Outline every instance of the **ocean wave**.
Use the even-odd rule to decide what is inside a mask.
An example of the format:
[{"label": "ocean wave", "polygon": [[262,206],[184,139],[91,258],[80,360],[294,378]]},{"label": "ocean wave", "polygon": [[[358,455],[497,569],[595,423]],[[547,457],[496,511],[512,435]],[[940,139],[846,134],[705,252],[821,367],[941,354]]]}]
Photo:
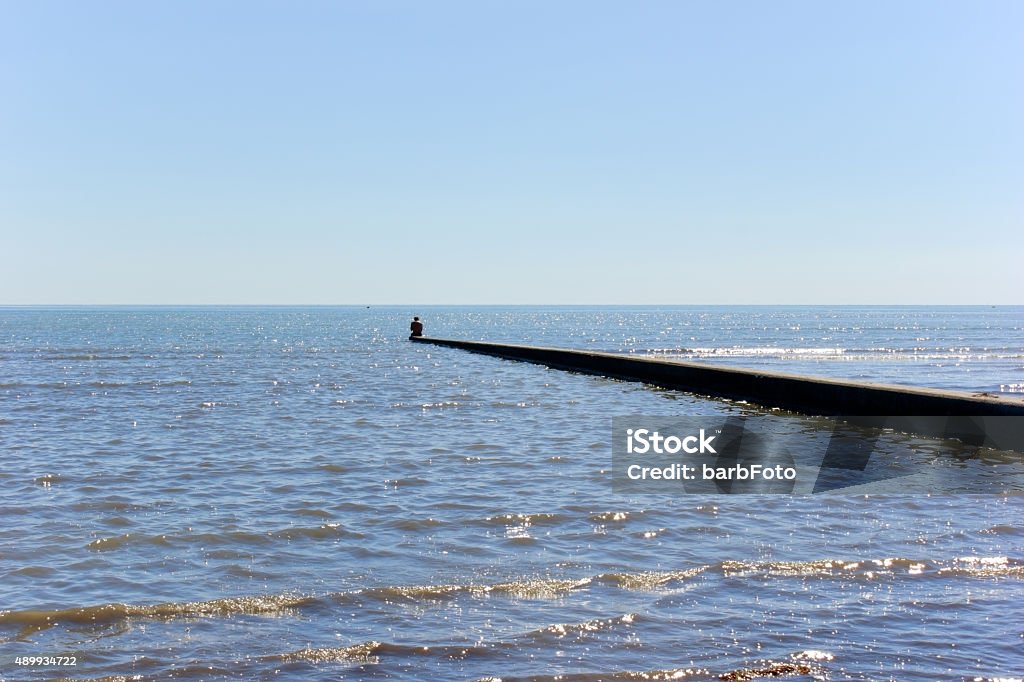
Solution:
[{"label": "ocean wave", "polygon": [[81,352],[72,352],[70,353],[47,353],[41,355],[41,359],[48,360],[69,361],[86,361],[109,360],[123,361],[137,359],[145,356],[135,356],[123,354],[112,354]]},{"label": "ocean wave", "polygon": [[723,682],[749,682],[757,679],[786,677],[800,675],[810,675],[818,677],[826,677],[828,673],[825,663],[834,660],[834,656],[828,652],[809,650],[791,654],[788,660],[763,659],[743,667],[716,674],[707,668],[694,667],[636,671],[617,671],[574,673],[526,677],[501,675],[479,678],[475,682],[634,682],[686,680],[719,680]]},{"label": "ocean wave", "polygon": [[293,615],[305,607],[330,603],[356,606],[368,602],[426,605],[450,601],[462,595],[474,598],[499,597],[527,600],[551,600],[597,585],[632,591],[654,591],[668,589],[675,583],[684,583],[701,574],[716,574],[729,578],[850,578],[875,579],[879,577],[926,576],[976,578],[1024,577],[1024,560],[1003,557],[959,557],[948,560],[894,558],[849,560],[831,559],[807,561],[723,561],[716,564],[666,571],[613,572],[577,578],[525,578],[488,584],[449,584],[370,587],[318,596],[289,594],[230,597],[206,601],[174,602],[146,605],[116,603],[48,610],[0,610],[0,626],[10,625],[23,627],[21,635],[61,625],[99,624],[132,618],[168,619],[182,617],[224,617],[241,614]]},{"label": "ocean wave", "polygon": [[362,538],[364,534],[344,529],[340,523],[325,523],[317,526],[292,526],[264,532],[242,531],[234,531],[219,533],[172,533],[154,534],[128,533],[116,536],[95,539],[86,545],[88,550],[104,552],[141,545],[152,545],[169,546],[174,544],[195,543],[212,546],[246,544],[265,545],[275,540],[291,541],[305,539],[317,540],[347,538]]},{"label": "ocean wave", "polygon": [[644,511],[607,511],[594,513],[589,516],[591,521],[604,523],[611,522],[624,522],[632,518],[637,518],[643,515]]},{"label": "ocean wave", "polygon": [[300,608],[316,602],[316,598],[302,595],[264,595],[257,596],[220,598],[206,601],[172,602],[144,605],[117,603],[49,610],[10,610],[0,611],[0,626],[11,625],[21,627],[18,638],[59,625],[102,625],[133,618],[164,620],[179,618],[221,617],[236,615],[292,615]]},{"label": "ocean wave", "polygon": [[497,642],[484,645],[426,645],[420,646],[383,642],[374,640],[345,646],[316,648],[310,647],[286,653],[263,656],[256,660],[265,661],[300,661],[312,664],[339,663],[350,663],[367,664],[378,663],[381,657],[414,658],[428,657],[449,660],[463,660],[471,658],[493,658],[502,650],[512,648],[512,644]]},{"label": "ocean wave", "polygon": [[513,598],[538,600],[554,598],[591,584],[593,578],[588,577],[577,579],[556,579],[530,578],[487,585],[471,584],[430,585],[418,586],[395,586],[367,588],[358,592],[359,596],[389,603],[400,602],[424,602],[449,600],[460,594],[467,594],[477,597],[497,595]]},{"label": "ocean wave", "polygon": [[[477,678],[476,682],[635,682],[695,680],[716,680],[724,682],[749,682],[756,679],[811,675],[817,677],[827,677],[829,671],[825,664],[835,659],[831,653],[819,651],[807,651],[791,654],[787,660],[764,659],[718,674],[705,667],[672,668],[649,670],[617,670],[521,676],[503,674]],[[519,645],[511,642],[492,642],[469,645],[409,645],[371,640],[337,647],[311,647],[247,659],[256,663],[303,663],[314,666],[335,665],[358,666],[380,664],[384,658],[408,659],[425,658],[444,660],[497,660],[508,650]],[[199,680],[227,672],[216,666],[190,667],[172,667],[151,675],[119,675],[82,679],[78,682],[140,682],[159,679],[178,678],[191,679],[197,672]],[[579,624],[584,632],[612,626],[617,622],[629,623],[629,616]],[[559,634],[559,625],[539,632]],[[243,669],[233,668],[234,675],[244,671],[245,663],[239,661]]]},{"label": "ocean wave", "polygon": [[510,676],[491,676],[477,679],[473,682],[613,682],[617,681],[626,682],[650,682],[690,680],[708,680],[715,679],[709,669],[692,667],[656,670],[636,671],[618,671],[575,673],[565,673],[553,675],[532,675],[528,677]]},{"label": "ocean wave", "polygon": [[117,536],[97,539],[89,543],[86,548],[93,551],[99,551],[104,552],[119,549],[124,546],[133,545],[148,544],[164,546],[168,546],[171,544],[167,536],[162,534],[158,535],[148,535],[133,533],[128,533]]},{"label": "ocean wave", "polygon": [[369,641],[363,643],[341,647],[321,648],[308,648],[297,651],[263,657],[262,660],[279,661],[302,661],[317,664],[336,662],[375,662],[378,650],[382,647],[382,643],[378,641]]},{"label": "ocean wave", "polygon": [[540,642],[548,642],[552,640],[559,640],[572,635],[580,636],[614,629],[624,626],[632,626],[640,616],[636,614],[629,613],[618,617],[597,619],[576,623],[565,623],[553,624],[543,628],[529,632],[521,636],[520,639],[528,639]]},{"label": "ocean wave", "polygon": [[487,525],[499,525],[503,526],[512,525],[524,525],[528,526],[539,525],[556,525],[570,520],[569,517],[556,513],[509,513],[500,515],[490,516],[483,520],[483,523]]},{"label": "ocean wave", "polygon": [[627,590],[650,591],[664,587],[671,583],[685,581],[704,572],[708,567],[703,566],[684,570],[654,571],[627,573],[608,573],[597,576],[594,581],[616,586]]},{"label": "ocean wave", "polygon": [[1012,560],[1008,557],[960,557],[955,559],[949,564],[938,569],[938,574],[943,576],[956,575],[970,577],[1024,577],[1024,562]]},{"label": "ocean wave", "polygon": [[893,558],[851,560],[835,559],[796,562],[780,561],[751,562],[747,561],[724,561],[719,564],[720,571],[727,577],[773,577],[830,578],[835,577],[873,579],[884,576],[944,576],[983,577],[1024,577],[1024,561],[1003,557],[960,557],[948,560]]}]

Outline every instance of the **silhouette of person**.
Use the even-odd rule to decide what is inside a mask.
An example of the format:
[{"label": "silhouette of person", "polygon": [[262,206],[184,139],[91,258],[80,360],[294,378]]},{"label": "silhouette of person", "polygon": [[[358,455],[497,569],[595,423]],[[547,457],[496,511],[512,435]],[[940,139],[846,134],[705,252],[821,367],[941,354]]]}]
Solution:
[{"label": "silhouette of person", "polygon": [[421,322],[419,317],[414,317],[410,325],[411,335],[410,333],[410,338],[423,336],[423,323]]}]

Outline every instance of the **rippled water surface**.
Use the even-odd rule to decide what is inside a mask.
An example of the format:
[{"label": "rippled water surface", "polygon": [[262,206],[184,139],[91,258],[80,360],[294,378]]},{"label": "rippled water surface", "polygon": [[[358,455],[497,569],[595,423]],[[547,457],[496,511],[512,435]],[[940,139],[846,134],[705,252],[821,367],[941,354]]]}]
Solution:
[{"label": "rippled water surface", "polygon": [[[614,493],[609,479],[611,418],[619,414],[766,416],[760,408],[406,342],[410,315],[423,315],[431,335],[663,355],[832,376],[998,393],[1019,392],[1024,384],[1024,308],[392,308],[0,309],[0,679],[591,680],[676,679],[915,680],[992,678],[1024,674],[1024,504],[1016,493],[1024,478],[1022,458],[998,452],[965,459],[955,443],[894,438],[891,450],[902,466],[938,468],[992,488],[983,495],[626,495]],[[70,657],[75,666],[20,665],[21,657]]]}]

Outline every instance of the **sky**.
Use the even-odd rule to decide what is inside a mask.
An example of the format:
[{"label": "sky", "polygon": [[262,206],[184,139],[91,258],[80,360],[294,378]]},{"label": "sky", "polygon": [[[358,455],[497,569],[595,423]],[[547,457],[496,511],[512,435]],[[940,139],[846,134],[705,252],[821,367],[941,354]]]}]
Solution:
[{"label": "sky", "polygon": [[1024,2],[1012,1],[836,2],[390,1],[345,2],[0,0],[0,304],[1024,304]]}]

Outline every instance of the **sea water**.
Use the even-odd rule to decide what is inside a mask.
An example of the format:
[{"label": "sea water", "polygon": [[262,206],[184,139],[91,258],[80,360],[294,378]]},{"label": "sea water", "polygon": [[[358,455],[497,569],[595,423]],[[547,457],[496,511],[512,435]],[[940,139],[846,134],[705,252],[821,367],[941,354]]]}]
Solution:
[{"label": "sea water", "polygon": [[614,491],[610,478],[612,418],[623,414],[776,417],[765,408],[407,342],[412,314],[423,317],[428,335],[600,350],[1012,396],[1024,387],[1024,307],[494,307],[0,308],[0,679],[622,680],[645,679],[736,680],[785,675],[790,679],[988,679],[1024,673],[1024,459],[1011,453],[965,453],[958,442],[893,435],[892,458],[905,468],[945,471],[946,490],[878,494],[834,492],[816,495],[633,494]]}]

